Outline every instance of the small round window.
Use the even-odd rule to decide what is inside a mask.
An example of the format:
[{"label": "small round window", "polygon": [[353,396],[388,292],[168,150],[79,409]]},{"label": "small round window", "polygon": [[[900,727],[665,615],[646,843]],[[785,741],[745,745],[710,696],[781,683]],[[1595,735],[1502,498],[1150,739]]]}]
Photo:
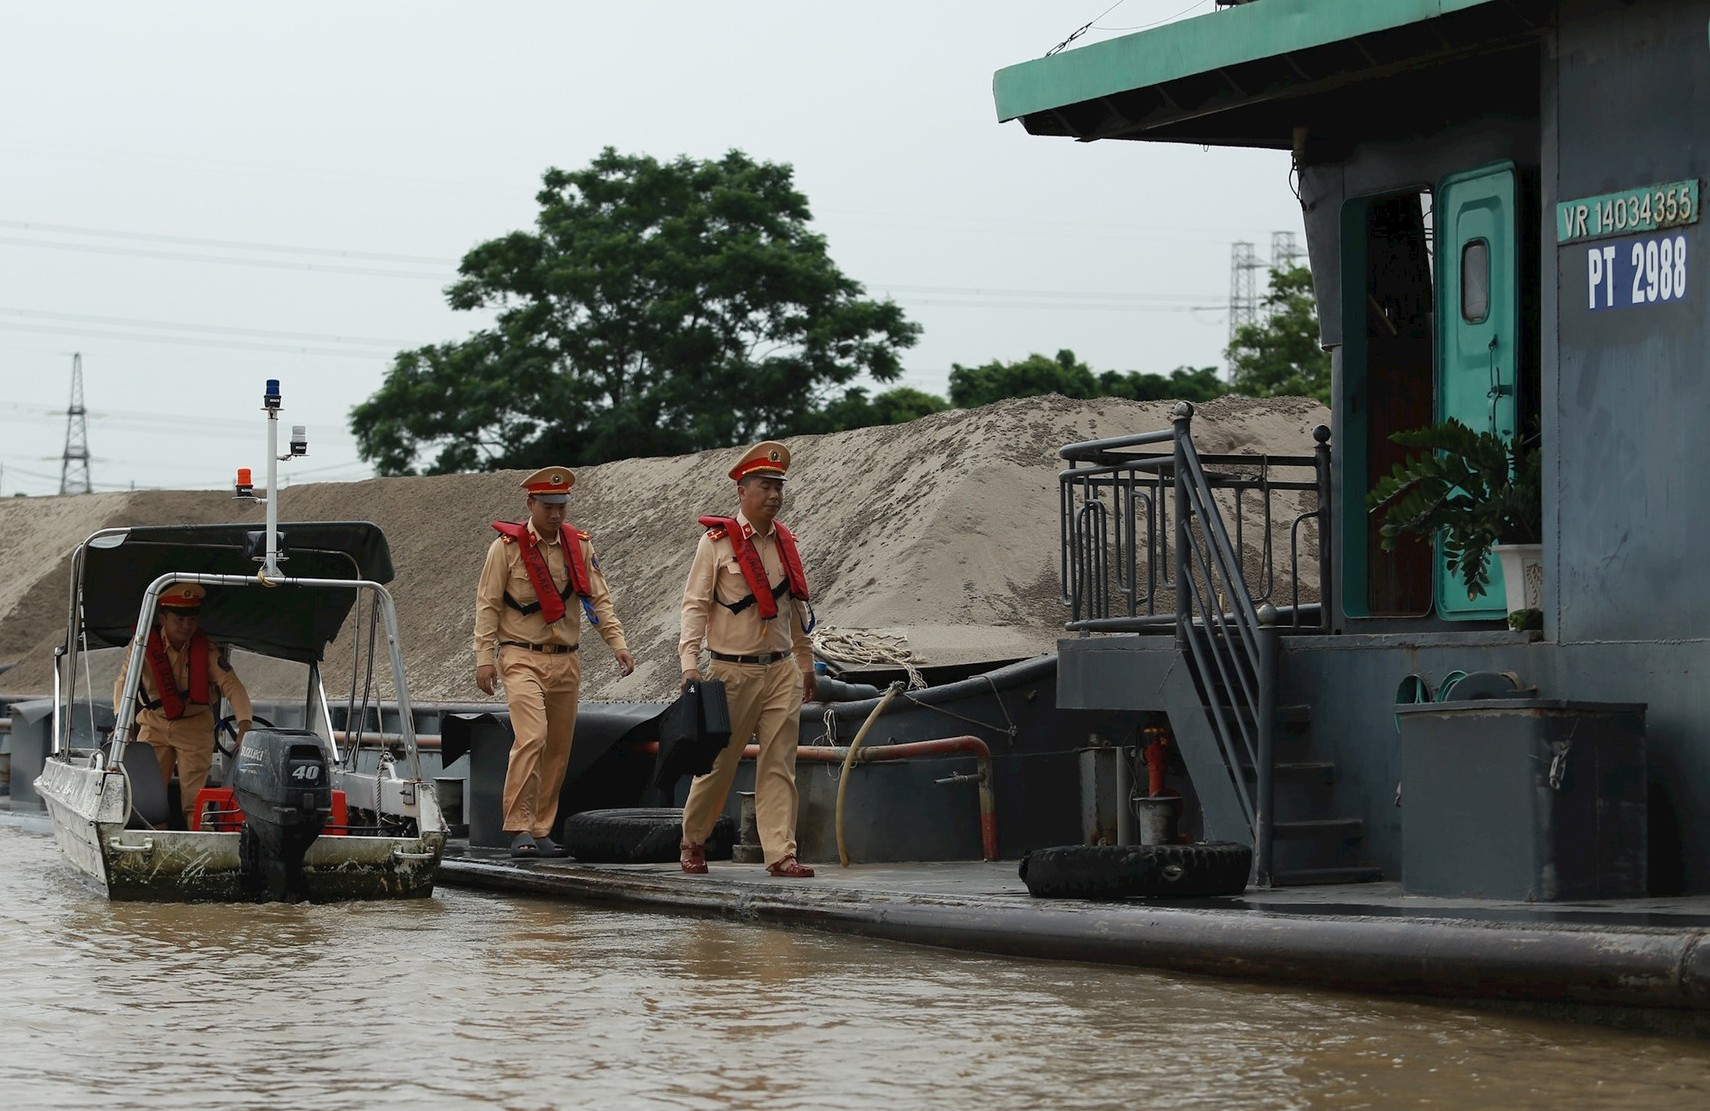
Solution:
[{"label": "small round window", "polygon": [[1466,323],[1483,323],[1489,315],[1490,293],[1490,265],[1488,240],[1478,239],[1467,243],[1463,248],[1461,259],[1461,312]]}]

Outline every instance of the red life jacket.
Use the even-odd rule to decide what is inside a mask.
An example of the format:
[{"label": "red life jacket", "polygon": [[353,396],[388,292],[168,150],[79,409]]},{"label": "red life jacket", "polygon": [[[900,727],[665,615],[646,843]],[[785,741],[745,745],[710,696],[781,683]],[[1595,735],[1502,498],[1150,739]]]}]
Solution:
[{"label": "red life jacket", "polygon": [[561,525],[560,541],[566,554],[566,563],[569,573],[567,585],[561,591],[553,581],[544,556],[530,534],[526,522],[516,523],[495,520],[491,525],[507,540],[518,544],[524,566],[538,600],[524,606],[506,592],[505,600],[508,605],[526,615],[539,611],[548,624],[558,621],[566,614],[565,601],[572,592],[580,597],[592,623],[597,624],[591,609],[591,582],[580,542],[589,535],[576,530],[567,522]]},{"label": "red life jacket", "polygon": [[768,582],[763,560],[758,550],[744,534],[743,526],[733,518],[708,515],[698,518],[702,525],[729,538],[740,569],[751,592],[749,596],[727,607],[737,613],[754,603],[762,619],[769,620],[778,614],[776,598],[781,595],[790,596],[806,604],[811,600],[805,574],[793,534],[781,523],[774,521],[773,526],[785,572],[785,581],[774,586]]},{"label": "red life jacket", "polygon": [[154,678],[159,697],[155,702],[143,701],[146,709],[160,709],[168,721],[183,718],[189,704],[207,706],[210,702],[210,679],[208,663],[210,643],[201,631],[194,633],[188,645],[189,659],[189,691],[179,691],[160,631],[157,627],[151,629],[145,645],[145,659]]}]

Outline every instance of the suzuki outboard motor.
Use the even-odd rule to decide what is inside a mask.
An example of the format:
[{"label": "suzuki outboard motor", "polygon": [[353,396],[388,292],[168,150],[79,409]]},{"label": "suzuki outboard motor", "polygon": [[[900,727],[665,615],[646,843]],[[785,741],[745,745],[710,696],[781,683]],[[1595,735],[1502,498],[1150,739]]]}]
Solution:
[{"label": "suzuki outboard motor", "polygon": [[244,816],[240,847],[245,878],[253,893],[269,899],[294,901],[303,896],[302,863],[305,852],[321,833],[331,810],[332,797],[326,757],[316,734],[302,730],[256,727],[244,736],[230,781]]}]

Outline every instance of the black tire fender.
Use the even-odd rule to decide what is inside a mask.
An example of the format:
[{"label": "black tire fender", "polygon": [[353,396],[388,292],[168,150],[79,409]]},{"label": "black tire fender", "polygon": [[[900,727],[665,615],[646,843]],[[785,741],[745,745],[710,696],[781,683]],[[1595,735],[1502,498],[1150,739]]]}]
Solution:
[{"label": "black tire fender", "polygon": [[[575,860],[592,863],[672,863],[678,860],[682,829],[682,808],[605,808],[568,815],[563,824],[562,843]],[[720,815],[705,846],[709,859],[729,860],[735,839],[734,822],[726,815]]]},{"label": "black tire fender", "polygon": [[1252,867],[1252,848],[1235,842],[1205,842],[1194,844],[1053,847],[1031,851],[1021,861],[1018,873],[1033,897],[1102,900],[1142,896],[1199,897],[1240,894],[1246,887]]}]

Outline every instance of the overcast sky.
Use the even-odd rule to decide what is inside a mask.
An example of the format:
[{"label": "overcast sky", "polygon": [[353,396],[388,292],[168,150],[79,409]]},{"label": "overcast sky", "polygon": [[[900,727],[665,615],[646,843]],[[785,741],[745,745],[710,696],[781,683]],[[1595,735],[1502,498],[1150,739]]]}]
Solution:
[{"label": "overcast sky", "polygon": [[537,0],[465,2],[7,3],[0,20],[0,495],[58,493],[75,354],[80,352],[94,489],[225,487],[238,466],[265,467],[264,380],[282,380],[286,424],[307,425],[311,455],[281,469],[289,481],[369,478],[347,426],[349,409],[376,391],[396,350],[465,337],[477,323],[446,308],[442,291],[470,246],[533,224],[539,176],[546,167],[581,168],[607,144],[627,153],[714,158],[731,149],[792,165],[835,262],[876,296],[893,296],[925,333],[905,358],[907,384],[944,395],[950,368],[1071,348],[1096,369],[1159,371],[1223,363],[1232,242],[1246,239],[1266,259],[1273,231],[1301,232],[1285,154],[1039,138],[996,120],[990,85],[997,68],[1040,56],[1091,20],[1075,47],[1152,23],[1213,14],[1213,0],[866,0],[860,4]]}]

